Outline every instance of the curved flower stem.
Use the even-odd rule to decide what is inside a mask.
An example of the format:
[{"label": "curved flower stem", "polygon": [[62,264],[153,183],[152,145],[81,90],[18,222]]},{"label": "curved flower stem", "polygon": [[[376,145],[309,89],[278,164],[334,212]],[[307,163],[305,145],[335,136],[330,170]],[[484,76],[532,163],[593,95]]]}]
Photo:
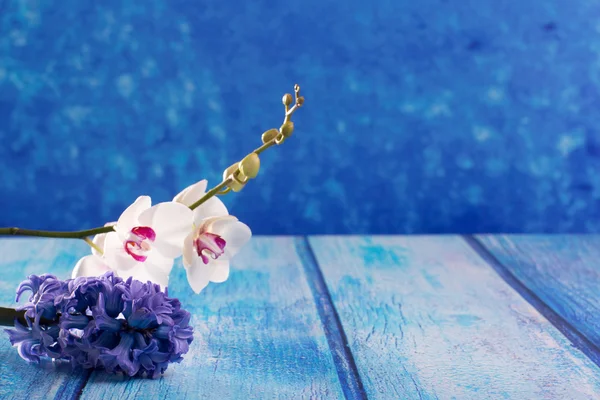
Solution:
[{"label": "curved flower stem", "polygon": [[107,227],[101,227],[79,231],[47,231],[41,230],[23,229],[15,227],[7,228],[0,228],[0,235],[28,236],[58,238],[64,238],[83,239],[97,234],[106,233],[113,231],[112,225]]},{"label": "curved flower stem", "polygon": [[[292,97],[288,94],[284,95],[283,102],[285,108],[284,123],[280,129],[276,131],[277,135],[269,139],[265,140],[263,144],[252,152],[247,155],[247,157],[253,154],[257,156],[269,148],[275,145],[280,145],[290,135],[293,130],[293,125],[287,126],[288,133],[284,134],[284,128],[286,124],[290,124],[292,115],[304,104],[304,98],[300,96],[300,89],[299,85],[294,85],[295,103],[291,108]],[[207,192],[204,196],[190,206],[189,208],[193,210],[215,195],[228,193],[233,188],[229,185],[236,181],[241,186],[233,191],[238,191],[250,180],[246,176],[244,181],[240,181],[236,178],[236,174],[240,172],[239,164],[238,167],[230,170],[231,167],[226,170],[226,174],[231,171],[231,174],[220,183]]]},{"label": "curved flower stem", "polygon": [[[229,192],[229,189],[226,193],[221,190],[225,188],[232,182],[233,178],[227,178],[207,192],[206,192],[204,196],[190,206],[188,207],[192,210],[198,207],[212,197],[219,194],[224,194]],[[274,138],[253,151],[257,155],[276,144],[276,139]]]},{"label": "curved flower stem", "polygon": [[11,327],[15,325],[15,320],[16,320],[23,325],[27,327],[27,323],[24,316],[25,310],[19,311],[13,308],[0,307],[0,326],[7,326]]},{"label": "curved flower stem", "polygon": [[276,140],[275,138],[265,143],[254,151],[254,153],[256,153],[258,155],[267,149],[271,147],[276,144]]},{"label": "curved flower stem", "polygon": [[103,255],[104,254],[102,249],[101,249],[91,240],[87,237],[83,238],[83,239],[88,245],[94,249],[101,255]]},{"label": "curved flower stem", "polygon": [[[76,231],[47,231],[41,230],[23,229],[15,227],[4,228],[0,228],[0,236],[12,235],[13,236],[27,236],[57,238],[63,238],[82,239],[92,247],[102,254],[102,251],[87,237],[99,234],[108,233],[114,231],[113,226],[105,226],[86,230]],[[284,124],[278,131],[274,130],[277,136],[265,140],[263,144],[247,156],[254,154],[258,155],[267,149],[273,146],[282,144],[286,138],[290,136],[293,129],[293,125],[287,126],[291,121],[291,116],[304,104],[304,98],[299,95],[300,91],[300,87],[297,85],[294,86],[295,104],[290,107],[293,100],[290,94],[284,95],[283,100],[285,109]],[[240,174],[240,168],[234,164],[230,175],[217,185],[204,194],[199,200],[188,207],[193,210],[200,206],[213,196],[226,194],[232,190],[239,191],[246,183],[251,178],[255,177],[255,174],[240,181],[236,174]],[[237,189],[232,186],[234,183],[238,185]],[[284,132],[285,124],[287,127],[287,133]],[[258,171],[258,167],[256,167],[256,174]]]},{"label": "curved flower stem", "polygon": [[215,195],[224,188],[231,182],[231,179],[226,179],[211,189],[201,198],[190,206],[188,207],[192,210],[193,210],[198,207],[209,199]]}]

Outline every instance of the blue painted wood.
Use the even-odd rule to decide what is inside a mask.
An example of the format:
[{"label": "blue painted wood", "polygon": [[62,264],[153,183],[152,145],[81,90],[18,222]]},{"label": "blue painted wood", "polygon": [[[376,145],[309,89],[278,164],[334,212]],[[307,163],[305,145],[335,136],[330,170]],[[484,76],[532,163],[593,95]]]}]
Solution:
[{"label": "blue painted wood", "polygon": [[[0,239],[0,304],[14,306],[15,288],[28,274],[39,274],[50,272],[64,279],[68,278],[75,263],[80,257],[89,252],[89,248],[83,241],[73,240],[55,240],[20,238]],[[58,365],[49,361],[45,361],[40,365],[30,364],[20,358],[15,348],[11,346],[7,336],[4,332],[0,332],[0,398],[20,400],[25,399],[70,399],[76,396],[85,382],[89,374],[83,371],[73,372],[69,365]]]},{"label": "blue painted wood", "polygon": [[[593,342],[575,325],[565,318],[565,313],[561,311],[559,306],[555,309],[545,302],[550,299],[551,303],[553,298],[564,296],[565,287],[573,284],[572,279],[565,279],[564,286],[554,287],[545,287],[544,281],[549,280],[537,275],[534,279],[519,279],[514,273],[522,276],[525,268],[521,268],[517,258],[507,257],[502,257],[502,262],[495,254],[503,255],[502,249],[493,252],[483,244],[481,240],[467,234],[464,239],[498,274],[504,280],[569,339],[573,345],[586,354],[596,365],[600,366],[600,348]],[[572,297],[567,292],[567,297]],[[580,297],[577,293],[574,297]],[[587,318],[593,314],[588,314]]]},{"label": "blue painted wood", "polygon": [[190,351],[181,364],[170,366],[166,374],[158,380],[134,379],[94,372],[82,393],[81,399],[116,398],[154,399],[161,398],[271,399],[343,398],[343,394],[326,338],[299,257],[295,250],[293,238],[252,238],[252,242],[234,259],[230,278],[226,283],[211,285],[198,296],[189,289],[182,267],[175,267],[169,293],[181,300],[185,308],[192,312],[195,338]]},{"label": "blue painted wood", "polygon": [[398,237],[311,237],[310,241],[340,319],[366,391],[370,398],[410,399],[451,398],[470,399],[493,398],[529,399],[594,399],[600,391],[600,369],[580,351],[572,347],[567,339],[534,308],[523,299],[459,237]]},{"label": "blue painted wood", "polygon": [[328,341],[329,346],[336,366],[344,394],[347,400],[362,399],[366,399],[366,394],[359,373],[352,355],[348,346],[347,338],[344,331],[338,314],[333,304],[330,294],[312,251],[306,238],[298,238],[296,241],[296,249],[301,259],[308,278],[309,285],[311,289]]},{"label": "blue painted wood", "polygon": [[538,297],[569,324],[582,334],[598,348],[600,343],[600,236],[581,235],[577,236],[518,235],[502,236],[482,236],[477,237],[486,248],[519,280],[535,292]]}]

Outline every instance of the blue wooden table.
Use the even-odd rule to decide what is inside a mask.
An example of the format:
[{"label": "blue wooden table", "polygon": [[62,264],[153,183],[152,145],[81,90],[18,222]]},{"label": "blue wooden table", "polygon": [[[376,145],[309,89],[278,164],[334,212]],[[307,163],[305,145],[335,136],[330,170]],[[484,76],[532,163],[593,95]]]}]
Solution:
[{"label": "blue wooden table", "polygon": [[[174,365],[158,380],[136,379],[96,372],[74,371],[48,362],[32,366],[20,359],[4,334],[0,339],[0,398],[28,399],[67,398],[97,399],[102,398],[170,399],[187,398],[292,399],[296,398],[451,399],[600,399],[600,236],[343,236],[309,237],[255,237],[234,261],[230,279],[224,284],[213,284],[198,296],[188,289],[183,268],[175,268],[170,290],[193,315],[195,339],[183,362]],[[27,274],[49,272],[67,278],[77,259],[90,251],[82,240],[0,239],[0,300],[3,305],[14,304],[14,288]]]}]

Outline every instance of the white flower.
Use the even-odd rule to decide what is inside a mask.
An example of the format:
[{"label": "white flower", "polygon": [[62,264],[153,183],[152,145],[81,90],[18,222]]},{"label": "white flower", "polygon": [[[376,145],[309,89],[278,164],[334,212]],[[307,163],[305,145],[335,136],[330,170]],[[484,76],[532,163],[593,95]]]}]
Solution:
[{"label": "white flower", "polygon": [[[100,276],[107,272],[111,271],[116,272],[108,266],[102,257],[102,254],[94,247],[92,247],[92,255],[85,256],[78,261],[72,272],[72,278],[74,279],[81,276],[89,277],[96,276]],[[99,234],[94,237],[93,242],[96,247],[100,249],[104,249],[106,234]],[[116,225],[116,222],[105,223],[105,226],[112,226]]]},{"label": "white flower", "polygon": [[[193,227],[185,239],[183,251],[183,264],[186,270],[188,281],[193,290],[198,293],[211,282],[219,283],[226,281],[229,275],[229,263],[231,258],[247,243],[251,236],[251,232],[248,226],[241,222],[235,216],[230,216],[224,204],[216,197],[211,197],[193,211]],[[203,180],[188,187],[176,196],[172,201],[190,206],[204,195],[207,187],[207,181]]]},{"label": "white flower", "polygon": [[141,196],[123,212],[114,226],[115,231],[94,237],[94,243],[103,250],[104,254],[101,258],[96,250],[92,250],[93,255],[82,258],[78,263],[73,272],[73,276],[96,276],[111,270],[124,279],[132,277],[143,282],[150,281],[166,287],[168,283],[168,278],[172,268],[174,259],[182,254],[183,244],[185,238],[189,233],[192,222],[193,213],[190,209],[182,204],[174,202],[160,203],[151,207],[150,196]]},{"label": "white flower", "polygon": [[96,254],[85,256],[79,260],[73,270],[72,275],[73,279],[84,276],[85,277],[91,277],[100,276],[109,271],[114,271],[109,267],[107,266],[103,258],[102,258]]}]

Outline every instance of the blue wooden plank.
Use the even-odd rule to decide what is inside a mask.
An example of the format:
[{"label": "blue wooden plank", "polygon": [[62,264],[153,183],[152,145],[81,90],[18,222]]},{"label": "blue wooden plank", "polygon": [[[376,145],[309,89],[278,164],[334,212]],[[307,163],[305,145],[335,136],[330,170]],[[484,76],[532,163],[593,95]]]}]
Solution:
[{"label": "blue wooden plank", "polygon": [[[495,269],[499,276],[503,279],[546,318],[572,342],[572,344],[583,352],[600,367],[600,351],[597,345],[588,338],[585,334],[580,331],[578,327],[565,318],[565,313],[559,313],[546,302],[549,296],[551,304],[555,295],[563,291],[565,287],[553,288],[544,287],[543,277],[537,275],[536,279],[519,279],[514,273],[522,275],[522,269],[519,261],[502,256],[502,261],[488,248],[478,238],[468,235],[463,237],[468,244],[491,266]],[[570,286],[574,282],[570,279],[564,282],[564,286]],[[502,255],[502,250],[499,250],[495,252]],[[561,311],[560,306],[556,309]],[[568,293],[566,297],[571,297]],[[540,283],[536,280],[541,279]]]},{"label": "blue wooden plank", "polygon": [[530,399],[594,399],[600,392],[600,368],[575,347],[547,320],[507,284],[459,236],[437,237],[311,237],[310,241],[340,319],[366,391],[369,398],[452,398],[469,399],[492,398]]},{"label": "blue wooden plank", "polygon": [[321,271],[306,238],[298,238],[296,241],[296,248],[300,256],[306,272],[308,280],[328,341],[329,345],[345,396],[347,400],[362,399],[366,399],[366,394],[353,357],[348,346],[347,338],[344,331],[338,314],[334,306],[328,289],[325,282]]},{"label": "blue wooden plank", "polygon": [[[599,294],[600,282],[600,236],[578,235],[559,236],[539,235],[531,236],[525,235],[491,236],[483,235],[476,237],[498,261],[505,268],[519,281],[529,288],[540,300],[558,315],[555,324],[560,328],[572,332],[572,339],[576,345],[586,348],[591,358],[600,364],[600,356],[597,351],[600,346],[600,298]],[[591,347],[585,340],[591,341]],[[584,336],[582,341],[578,334]]]},{"label": "blue wooden plank", "polygon": [[[69,278],[73,267],[78,259],[89,252],[89,247],[81,240],[57,240],[18,238],[2,238],[0,244],[0,304],[14,306],[15,288],[28,275],[33,274],[52,273],[63,279]],[[51,398],[70,399],[76,396],[85,382],[89,374],[84,371],[72,371],[69,365],[57,365],[50,361],[44,362],[40,365],[30,364],[20,358],[16,350],[11,346],[6,333],[0,332],[0,393],[1,399],[46,399]]]},{"label": "blue wooden plank", "polygon": [[169,292],[181,300],[185,308],[192,312],[195,338],[190,351],[182,363],[170,366],[165,375],[157,380],[133,379],[94,372],[82,393],[82,399],[115,398],[155,399],[160,398],[209,398],[226,399],[275,398],[289,399],[324,398],[342,398],[343,394],[326,338],[299,257],[295,250],[293,238],[255,237],[234,260],[229,280],[222,284],[212,284],[198,296],[188,287],[182,267],[176,265]]}]

